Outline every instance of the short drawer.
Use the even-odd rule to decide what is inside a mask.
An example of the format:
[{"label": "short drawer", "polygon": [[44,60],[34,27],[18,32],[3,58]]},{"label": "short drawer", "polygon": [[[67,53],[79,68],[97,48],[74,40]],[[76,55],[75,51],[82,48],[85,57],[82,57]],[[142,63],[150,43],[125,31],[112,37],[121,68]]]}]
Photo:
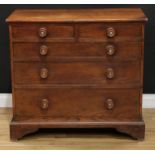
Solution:
[{"label": "short drawer", "polygon": [[140,58],[141,58],[142,48],[142,42],[119,42],[115,43],[110,42],[106,43],[57,43],[14,43],[13,46],[14,60],[17,61],[48,61],[58,59],[72,59],[93,58],[98,58],[102,60],[121,60],[119,61],[136,60]]},{"label": "short drawer", "polygon": [[24,41],[33,42],[44,41],[52,39],[54,40],[69,39],[73,39],[74,35],[74,29],[72,25],[68,24],[47,24],[49,23],[33,24],[34,23],[29,24],[23,23],[25,24],[14,24],[12,27],[12,36],[13,40],[18,41]]},{"label": "short drawer", "polygon": [[140,84],[140,62],[136,61],[138,62],[115,63],[93,62],[64,62],[42,63],[33,62],[27,63],[14,63],[14,74],[15,84],[82,84],[87,85],[96,84],[100,84],[104,86],[111,87],[116,86],[120,87],[122,84],[122,88],[123,87],[127,85],[135,85],[135,86]]},{"label": "short drawer", "polygon": [[94,41],[107,41],[111,40],[116,41],[138,41],[143,40],[142,28],[142,24],[140,23],[91,23],[87,24],[81,24],[79,27],[79,35],[80,41],[87,41],[85,42]]},{"label": "short drawer", "polygon": [[140,99],[140,94],[139,90],[133,89],[120,89],[116,90],[104,89],[70,88],[47,88],[45,89],[16,89],[14,95],[16,104],[15,111],[15,116],[20,116],[41,117],[51,116],[52,117],[62,121],[64,119],[68,121],[104,121],[108,120],[108,121],[112,120],[116,121],[123,120],[121,121],[132,120],[138,120],[140,117],[140,105],[139,97]]}]

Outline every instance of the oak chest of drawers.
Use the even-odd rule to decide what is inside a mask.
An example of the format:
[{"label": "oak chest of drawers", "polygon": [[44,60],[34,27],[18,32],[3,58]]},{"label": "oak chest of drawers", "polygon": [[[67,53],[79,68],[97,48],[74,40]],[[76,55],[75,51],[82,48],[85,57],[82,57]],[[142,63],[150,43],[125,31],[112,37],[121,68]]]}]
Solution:
[{"label": "oak chest of drawers", "polygon": [[118,131],[128,134],[137,139],[144,139],[145,127],[142,117],[143,56],[144,44],[144,25],[147,19],[141,9],[133,8],[125,9],[89,9],[67,10],[16,10],[5,20],[9,23],[10,37],[11,60],[12,78],[13,106],[13,118],[10,127],[10,133],[11,139],[16,140],[29,133],[37,131],[40,128],[114,128]]}]

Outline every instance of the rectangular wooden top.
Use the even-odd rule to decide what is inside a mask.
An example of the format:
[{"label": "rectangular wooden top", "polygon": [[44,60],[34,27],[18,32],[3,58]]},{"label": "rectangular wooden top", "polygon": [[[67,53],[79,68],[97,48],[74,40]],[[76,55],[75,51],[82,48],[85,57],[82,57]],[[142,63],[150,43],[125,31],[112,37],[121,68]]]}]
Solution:
[{"label": "rectangular wooden top", "polygon": [[143,12],[140,8],[118,8],[116,9],[61,9],[35,10],[37,9],[31,10],[16,10],[5,20],[8,22],[127,22],[131,21],[129,22],[141,21],[139,22],[147,21],[147,18]]}]

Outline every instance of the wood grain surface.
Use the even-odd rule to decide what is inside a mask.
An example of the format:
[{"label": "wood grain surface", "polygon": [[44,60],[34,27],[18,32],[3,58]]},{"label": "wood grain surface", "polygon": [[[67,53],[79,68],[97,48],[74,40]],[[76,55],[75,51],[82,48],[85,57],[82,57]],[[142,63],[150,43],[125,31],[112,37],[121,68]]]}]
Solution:
[{"label": "wood grain surface", "polygon": [[[142,103],[143,69],[144,23],[147,19],[141,9],[129,9],[114,9],[56,10],[17,10],[5,21],[9,22],[10,30],[11,63],[12,67],[12,74],[14,110],[13,117],[10,127],[10,137],[13,141],[19,139],[26,134],[37,131],[41,128],[54,128],[58,127],[63,128],[102,128],[114,128],[120,132],[126,133],[140,140],[144,139],[145,125],[142,116]],[[30,119],[31,115],[35,118]]]},{"label": "wood grain surface", "polygon": [[84,22],[82,21],[86,22],[96,21],[102,22],[101,21],[107,22],[116,21],[128,21],[146,21],[147,19],[141,9],[133,8],[119,8],[117,9],[85,9],[71,10],[73,9],[65,10],[58,10],[60,9],[54,10],[16,10],[7,20],[7,22],[41,22],[39,21],[46,22]]},{"label": "wood grain surface", "polygon": [[77,149],[88,150],[86,149],[95,150],[102,150],[108,149],[112,150],[116,149],[116,150],[120,149],[124,150],[129,149],[155,149],[155,109],[145,109],[143,110],[144,120],[146,124],[146,129],[145,140],[143,141],[137,141],[132,139],[127,135],[115,132],[116,131],[103,129],[84,130],[86,129],[80,130],[76,130],[70,129],[60,130],[56,129],[42,130],[34,134],[25,137],[19,141],[15,142],[10,141],[9,130],[9,123],[12,116],[12,109],[2,108],[0,110],[0,119],[0,149],[6,149],[8,150],[13,149],[17,150],[32,149],[38,150],[42,149],[44,150],[52,149],[50,150],[58,149],[63,150],[61,149],[66,149],[73,150]]}]

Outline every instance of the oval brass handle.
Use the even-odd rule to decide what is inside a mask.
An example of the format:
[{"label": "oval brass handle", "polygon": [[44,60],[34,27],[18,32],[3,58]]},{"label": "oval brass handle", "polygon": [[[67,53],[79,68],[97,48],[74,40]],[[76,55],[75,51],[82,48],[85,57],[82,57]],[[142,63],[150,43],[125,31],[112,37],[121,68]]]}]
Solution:
[{"label": "oval brass handle", "polygon": [[106,54],[110,56],[114,55],[116,50],[114,45],[110,44],[106,46]]},{"label": "oval brass handle", "polygon": [[107,78],[109,79],[113,79],[115,75],[114,72],[115,71],[111,68],[107,68],[106,75]]},{"label": "oval brass handle", "polygon": [[49,103],[50,102],[46,99],[42,99],[41,104],[41,108],[44,109],[48,109]]},{"label": "oval brass handle", "polygon": [[110,99],[108,99],[104,102],[106,102],[106,107],[109,111],[110,110],[114,108],[114,101],[113,100],[109,98]]},{"label": "oval brass handle", "polygon": [[39,35],[42,39],[43,38],[47,36],[47,30],[44,26],[43,28],[40,28],[39,31]]},{"label": "oval brass handle", "polygon": [[42,68],[40,71],[40,77],[44,79],[48,77],[48,69],[46,68]]},{"label": "oval brass handle", "polygon": [[40,55],[44,56],[47,55],[48,51],[48,47],[46,45],[42,45],[40,48]]},{"label": "oval brass handle", "polygon": [[108,27],[106,33],[107,31],[107,37],[110,37],[111,38],[115,36],[116,34],[116,32],[114,28],[113,27],[109,27],[109,29]]}]

